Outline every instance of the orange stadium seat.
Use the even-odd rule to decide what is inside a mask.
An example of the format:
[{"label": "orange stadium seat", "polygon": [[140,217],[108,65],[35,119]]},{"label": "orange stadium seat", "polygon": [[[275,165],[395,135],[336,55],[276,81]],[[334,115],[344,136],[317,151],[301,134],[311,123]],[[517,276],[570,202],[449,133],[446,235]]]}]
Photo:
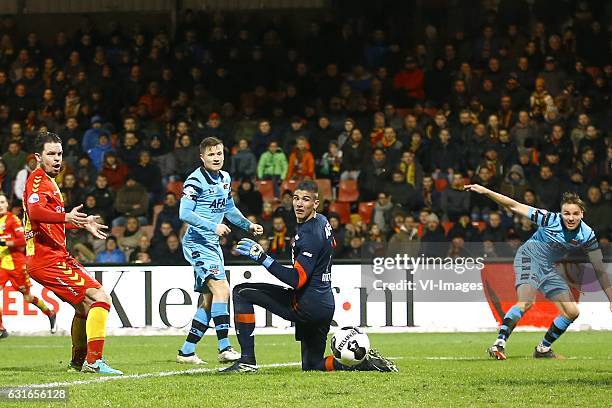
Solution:
[{"label": "orange stadium seat", "polygon": [[166,188],[167,192],[173,193],[178,200],[182,195],[183,182],[181,181],[172,181],[167,183]]},{"label": "orange stadium seat", "polygon": [[350,203],[346,202],[340,202],[336,201],[331,203],[329,207],[329,213],[337,213],[339,216],[341,224],[348,224],[350,221],[351,212],[350,209]]},{"label": "orange stadium seat", "polygon": [[259,180],[255,182],[257,189],[261,194],[264,201],[274,201],[275,199],[274,186],[274,182],[270,180]]},{"label": "orange stadium seat", "polygon": [[450,230],[454,225],[454,222],[448,221],[444,221],[442,224],[442,226],[446,235],[448,235],[448,234]]},{"label": "orange stadium seat", "polygon": [[358,200],[359,196],[359,192],[356,180],[340,180],[337,201],[346,202],[350,203]]},{"label": "orange stadium seat", "polygon": [[360,216],[365,224],[370,224],[374,208],[375,208],[376,203],[377,202],[374,201],[370,202],[363,202],[359,203],[358,210]]},{"label": "orange stadium seat", "polygon": [[326,200],[328,201],[332,201],[333,199],[333,195],[331,183],[329,179],[315,179],[316,184],[317,182],[319,193],[319,200],[322,202]]},{"label": "orange stadium seat", "polygon": [[290,190],[292,193],[296,189],[299,182],[298,180],[285,180],[281,185],[281,193],[286,190]]}]

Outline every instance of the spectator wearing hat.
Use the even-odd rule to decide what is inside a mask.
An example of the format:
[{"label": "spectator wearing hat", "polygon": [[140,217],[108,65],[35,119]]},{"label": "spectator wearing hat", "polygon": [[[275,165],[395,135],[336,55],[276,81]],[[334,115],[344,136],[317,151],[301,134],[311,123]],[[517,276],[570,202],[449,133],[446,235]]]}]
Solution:
[{"label": "spectator wearing hat", "polygon": [[102,133],[109,135],[102,127],[103,122],[102,117],[98,115],[94,115],[90,121],[90,128],[84,132],[83,138],[81,142],[81,147],[83,152],[89,152],[89,150],[95,147],[98,143],[99,138]]},{"label": "spectator wearing hat", "polygon": [[92,163],[97,170],[101,171],[103,167],[105,155],[109,152],[114,151],[108,135],[104,133],[100,133],[97,145],[91,148],[87,151]]},{"label": "spectator wearing hat", "polygon": [[544,78],[546,86],[546,90],[553,98],[557,96],[561,93],[564,84],[567,80],[567,76],[566,73],[558,68],[556,59],[552,56],[546,56],[544,63],[544,70],[539,73],[537,77]]},{"label": "spectator wearing hat", "polygon": [[421,239],[422,244],[421,249],[424,256],[429,257],[445,257],[448,252],[448,240],[440,223],[438,216],[432,213],[427,216],[423,235]]},{"label": "spectator wearing hat", "polygon": [[199,145],[202,140],[207,137],[215,137],[223,141],[226,148],[230,148],[233,146],[233,142],[229,136],[227,130],[223,124],[222,119],[220,114],[216,112],[211,112],[208,117],[205,126],[201,130],[197,131],[196,136],[195,145]]}]

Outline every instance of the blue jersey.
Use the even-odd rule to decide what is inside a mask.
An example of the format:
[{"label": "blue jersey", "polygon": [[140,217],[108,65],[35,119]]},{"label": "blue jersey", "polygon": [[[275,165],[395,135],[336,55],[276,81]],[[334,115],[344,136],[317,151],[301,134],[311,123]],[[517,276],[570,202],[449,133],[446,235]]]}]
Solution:
[{"label": "blue jersey", "polygon": [[315,214],[315,216],[306,222],[298,225],[292,248],[292,256],[293,266],[298,275],[298,283],[295,288],[298,307],[304,308],[311,305],[334,307],[334,300],[331,285],[331,267],[334,253],[335,243],[331,226],[326,218],[320,214]]},{"label": "blue jersey", "polygon": [[243,229],[248,230],[251,224],[235,206],[231,193],[231,177],[227,172],[221,171],[216,175],[209,172],[201,166],[188,176],[183,186],[183,195],[180,202],[180,219],[190,224],[183,239],[184,244],[194,243],[218,245],[219,237],[215,232],[217,225],[223,222],[224,217],[234,224]]},{"label": "blue jersey", "polygon": [[579,227],[571,231],[566,228],[562,220],[561,213],[550,212],[546,210],[529,207],[528,216],[530,220],[538,225],[538,229],[521,248],[523,252],[526,251],[538,261],[545,262],[554,262],[559,260],[569,253],[579,250],[588,252],[599,248],[597,239],[593,230],[582,220]]}]

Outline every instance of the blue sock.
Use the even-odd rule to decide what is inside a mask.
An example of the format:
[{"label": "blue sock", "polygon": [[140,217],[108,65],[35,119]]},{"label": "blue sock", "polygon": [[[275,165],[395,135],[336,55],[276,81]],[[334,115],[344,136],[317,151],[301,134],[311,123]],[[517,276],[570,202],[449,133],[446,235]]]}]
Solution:
[{"label": "blue sock", "polygon": [[253,334],[255,327],[255,317],[253,304],[251,300],[244,298],[239,289],[234,288],[233,295],[234,315],[236,332],[241,349],[241,357],[240,361],[249,364],[256,364],[255,351],[255,338]]},{"label": "blue sock", "polygon": [[211,315],[215,324],[215,329],[217,334],[218,342],[218,347],[219,351],[223,350],[231,345],[228,338],[229,324],[229,314],[228,307],[227,303],[212,303],[211,311]]},{"label": "blue sock", "polygon": [[513,307],[509,309],[504,318],[498,334],[498,339],[507,340],[518,321],[523,317],[523,313],[517,306],[513,306]]},{"label": "blue sock", "polygon": [[541,343],[543,346],[548,347],[564,333],[573,321],[568,319],[563,316],[557,316],[554,320],[544,337]]},{"label": "blue sock", "polygon": [[194,317],[192,321],[192,325],[186,340],[180,350],[182,354],[187,355],[195,353],[196,345],[201,339],[207,329],[210,318],[209,314],[206,310],[202,308],[198,308]]}]

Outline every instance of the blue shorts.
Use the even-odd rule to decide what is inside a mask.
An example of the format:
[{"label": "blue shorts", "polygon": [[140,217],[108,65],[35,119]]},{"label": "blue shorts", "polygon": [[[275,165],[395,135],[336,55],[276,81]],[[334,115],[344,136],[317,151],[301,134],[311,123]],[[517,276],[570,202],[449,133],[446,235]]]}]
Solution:
[{"label": "blue shorts", "polygon": [[514,260],[515,282],[515,288],[523,284],[527,284],[542,292],[548,298],[562,292],[569,291],[568,284],[556,269],[552,262],[543,262],[535,257],[531,256],[527,253],[519,251]]},{"label": "blue shorts", "polygon": [[195,281],[194,290],[201,293],[208,292],[207,283],[208,279],[222,280],[226,280],[226,276],[224,268],[224,258],[220,246],[206,245],[183,242],[183,250],[185,258],[194,267],[194,275]]}]

